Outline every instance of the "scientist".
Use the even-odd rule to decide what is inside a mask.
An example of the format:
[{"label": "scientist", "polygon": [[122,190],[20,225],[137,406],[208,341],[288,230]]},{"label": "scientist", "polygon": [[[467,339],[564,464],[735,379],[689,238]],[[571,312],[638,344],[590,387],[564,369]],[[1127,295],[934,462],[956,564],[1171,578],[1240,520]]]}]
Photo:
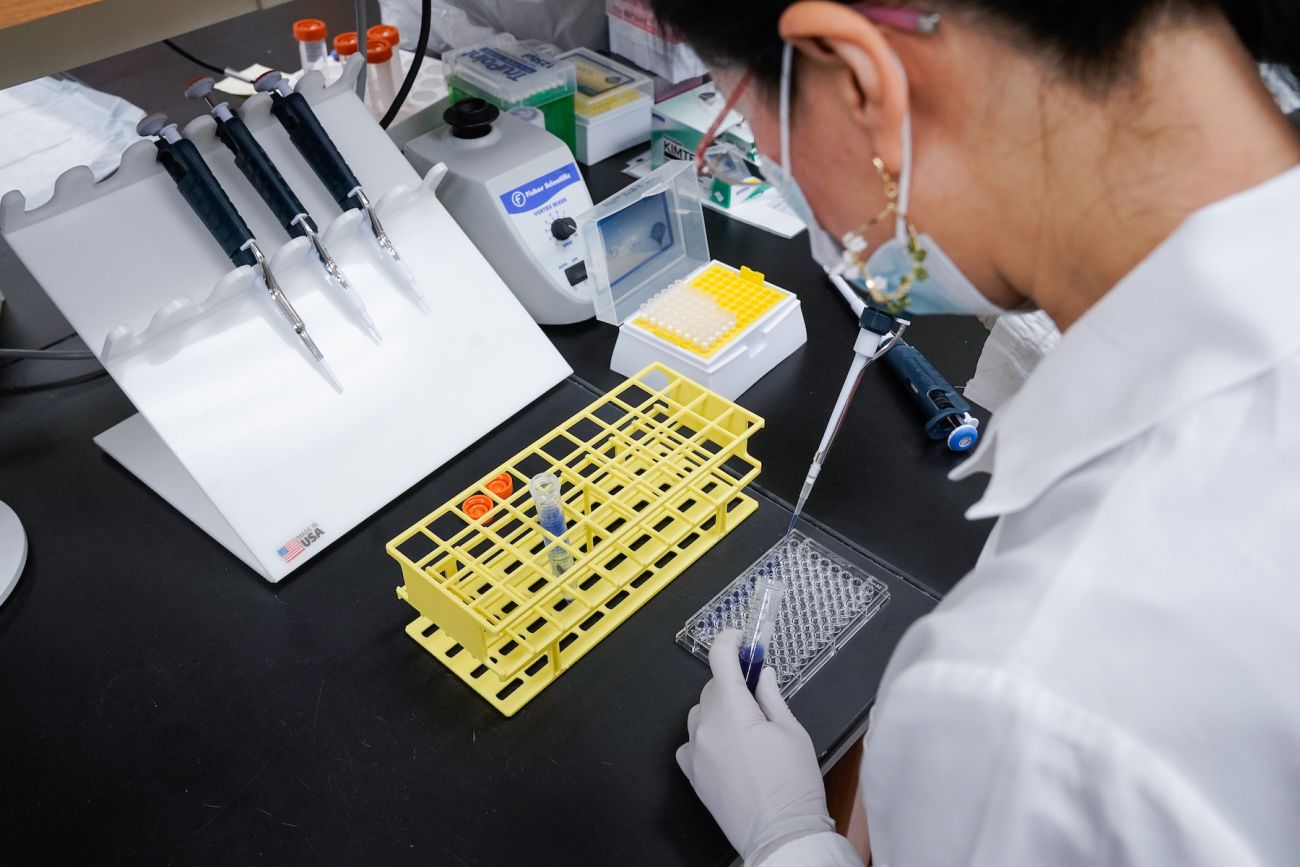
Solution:
[{"label": "scientist", "polygon": [[[1300,140],[1261,81],[1256,62],[1300,65],[1300,4],[1292,0],[941,0],[883,6],[775,0],[654,0],[661,21],[697,48],[753,127],[775,184],[808,219],[818,261],[843,267],[882,304],[916,313],[986,313],[1036,306],[1049,314],[1065,335],[995,421],[981,449],[954,475],[993,474],[971,518],[999,518],[978,565],[933,613],[910,628],[888,665],[865,742],[860,786],[875,865],[1294,865],[1300,854],[1300,325]],[[754,700],[739,675],[733,633],[716,644],[712,680],[689,715],[677,761],[748,866],[859,864],[859,853],[833,831],[812,745],[765,673]]]}]

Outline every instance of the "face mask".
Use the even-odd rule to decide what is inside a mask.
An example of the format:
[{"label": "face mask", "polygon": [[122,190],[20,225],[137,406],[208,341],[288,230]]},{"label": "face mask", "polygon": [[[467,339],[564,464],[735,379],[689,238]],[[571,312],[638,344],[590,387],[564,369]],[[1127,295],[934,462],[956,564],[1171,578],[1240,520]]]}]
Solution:
[{"label": "face mask", "polygon": [[[926,254],[924,265],[926,278],[915,281],[905,297],[907,312],[913,314],[953,314],[1000,315],[1003,311],[983,296],[929,235],[921,234],[918,239]],[[790,116],[789,107],[793,46],[787,42],[784,46],[780,87],[780,138],[783,160],[780,164],[765,158],[764,165],[768,180],[807,226],[813,259],[829,271],[841,271],[844,266],[843,247],[818,222],[790,168]],[[914,263],[908,251],[907,211],[910,194],[912,160],[910,114],[903,121],[904,160],[900,179],[895,236],[876,249],[867,261],[867,273],[886,282],[891,290],[912,271]],[[856,283],[865,289],[864,281],[857,278]]]}]

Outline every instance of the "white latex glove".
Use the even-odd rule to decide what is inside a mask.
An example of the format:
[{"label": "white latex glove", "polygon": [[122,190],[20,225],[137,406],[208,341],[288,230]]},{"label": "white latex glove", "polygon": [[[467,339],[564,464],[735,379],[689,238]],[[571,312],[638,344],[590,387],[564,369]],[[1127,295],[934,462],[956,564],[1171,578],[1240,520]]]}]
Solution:
[{"label": "white latex glove", "polygon": [[772,669],[763,668],[755,696],[749,693],[737,659],[741,632],[729,629],[715,637],[709,654],[713,678],[704,688],[699,702],[687,716],[688,742],[678,749],[675,757],[700,798],[748,867],[756,867],[780,846],[805,835],[835,830],[826,805],[824,784],[810,737],[790,712],[778,690]]}]

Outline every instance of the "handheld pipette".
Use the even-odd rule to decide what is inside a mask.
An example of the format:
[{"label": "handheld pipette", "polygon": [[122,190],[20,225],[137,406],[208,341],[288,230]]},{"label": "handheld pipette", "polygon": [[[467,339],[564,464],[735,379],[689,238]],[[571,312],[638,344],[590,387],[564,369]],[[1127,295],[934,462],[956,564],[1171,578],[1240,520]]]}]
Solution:
[{"label": "handheld pipette", "polygon": [[[918,350],[900,341],[885,357],[888,365],[901,379],[926,417],[926,433],[933,439],[945,439],[950,450],[957,452],[969,451],[977,444],[979,437],[979,421],[971,413],[970,405]],[[828,277],[857,317],[861,317],[866,309],[866,301],[837,271],[829,271]]]},{"label": "handheld pipette", "polygon": [[272,101],[271,112],[283,126],[291,140],[343,211],[360,208],[383,260],[387,262],[396,279],[426,313],[429,308],[412,272],[399,255],[379,220],[361,185],[302,94],[296,92],[280,72],[272,70],[259,77],[255,83],[256,91],[270,94]]},{"label": "handheld pipette", "polygon": [[218,136],[235,157],[235,164],[272,211],[290,238],[304,236],[309,239],[330,283],[356,315],[376,342],[381,338],[363,300],[349,282],[336,262],[324,246],[314,221],[243,120],[233,114],[227,102],[214,103],[211,97],[215,82],[209,77],[199,77],[185,89],[185,97],[206,102],[217,125]]},{"label": "handheld pipette", "polygon": [[887,366],[899,377],[926,419],[925,428],[927,435],[933,440],[945,440],[950,451],[965,452],[975,447],[979,437],[978,428],[979,422],[970,412],[971,406],[920,352],[906,343],[901,343],[891,349],[885,357]]},{"label": "handheld pipette", "polygon": [[859,319],[860,331],[854,347],[855,355],[820,443],[800,492],[788,531],[793,532],[820,473],[825,459],[843,423],[865,369],[895,346],[910,323],[910,320],[891,315],[873,306],[865,305]]},{"label": "handheld pipette", "polygon": [[175,125],[163,114],[150,114],[137,123],[137,134],[154,138],[159,161],[174,181],[180,193],[236,266],[250,266],[259,287],[265,291],[279,314],[293,330],[310,354],[318,370],[336,390],[342,392],[342,386],[307,331],[303,321],[283,292],[253,234],[208,167],[194,144],[182,136]]}]

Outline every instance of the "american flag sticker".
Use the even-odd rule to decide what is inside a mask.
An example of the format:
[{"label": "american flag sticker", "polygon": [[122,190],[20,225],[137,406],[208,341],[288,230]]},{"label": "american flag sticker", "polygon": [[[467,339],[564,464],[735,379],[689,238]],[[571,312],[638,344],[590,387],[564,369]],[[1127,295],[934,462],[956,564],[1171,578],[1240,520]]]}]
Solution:
[{"label": "american flag sticker", "polygon": [[314,523],[307,528],[284,543],[277,551],[277,555],[286,563],[292,562],[304,553],[307,547],[323,536],[323,531]]}]

